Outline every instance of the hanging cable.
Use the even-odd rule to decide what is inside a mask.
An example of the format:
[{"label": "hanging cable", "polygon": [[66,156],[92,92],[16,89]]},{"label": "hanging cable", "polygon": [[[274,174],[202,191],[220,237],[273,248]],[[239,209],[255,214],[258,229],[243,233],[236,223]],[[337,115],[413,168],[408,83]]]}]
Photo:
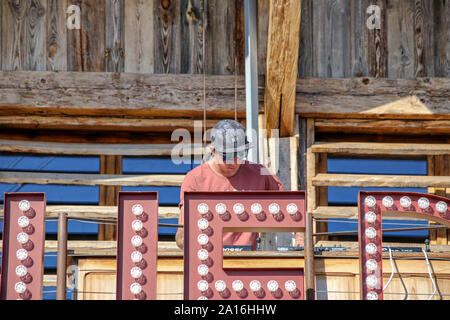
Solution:
[{"label": "hanging cable", "polygon": [[206,29],[207,25],[206,18],[206,1],[204,0],[203,3],[203,15],[202,19],[203,24],[202,37],[202,55],[203,87],[203,129],[204,129],[203,133],[203,137],[204,147],[206,147],[207,138],[206,137],[206,133],[207,129],[206,124],[206,61],[205,63],[206,57]]},{"label": "hanging cable", "polygon": [[391,275],[388,281],[385,285],[383,289],[383,293],[386,290],[392,280],[394,276],[395,271],[393,261],[392,252],[391,247],[388,248],[389,252],[389,256],[391,265],[391,271],[392,269]]},{"label": "hanging cable", "polygon": [[428,273],[430,277],[432,283],[434,287],[434,290],[432,294],[429,298],[428,300],[432,300],[437,291],[437,286],[433,277],[431,271],[430,263],[426,252],[423,248],[422,251],[423,252],[425,257],[428,270]]}]

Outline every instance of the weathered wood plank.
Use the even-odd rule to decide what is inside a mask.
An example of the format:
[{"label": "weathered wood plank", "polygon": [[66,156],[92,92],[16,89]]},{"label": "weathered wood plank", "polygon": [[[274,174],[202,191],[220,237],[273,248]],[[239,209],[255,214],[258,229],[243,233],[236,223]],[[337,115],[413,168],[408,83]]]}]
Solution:
[{"label": "weathered wood plank", "polygon": [[387,22],[387,7],[386,0],[369,0],[367,5],[376,5],[380,10],[380,29],[374,28],[366,31],[367,33],[367,51],[368,71],[370,77],[383,78],[387,77],[388,73],[388,55]]},{"label": "weathered wood plank", "polygon": [[106,37],[105,44],[106,48],[105,57],[106,71],[113,72],[124,72],[124,57],[125,53],[124,48],[124,7],[124,0],[106,0],[105,7],[105,23]]},{"label": "weathered wood plank", "polygon": [[196,74],[203,74],[203,0],[184,0],[182,3],[181,14],[182,22],[182,34],[183,48],[188,48],[183,50],[182,49],[181,60],[181,73]]},{"label": "weathered wood plank", "polygon": [[258,48],[258,75],[265,75],[267,67],[266,65],[267,55],[267,48],[268,34],[269,22],[270,0],[257,0],[257,16],[258,32],[257,36]]},{"label": "weathered wood plank", "polygon": [[125,50],[125,72],[142,73],[154,73],[154,13],[154,0],[126,0],[125,11],[125,38],[124,42]]},{"label": "weathered wood plank", "polygon": [[67,71],[67,31],[66,20],[67,0],[48,0],[47,30],[47,71]]},{"label": "weathered wood plank", "polygon": [[416,188],[435,187],[450,187],[450,176],[420,176],[420,181],[417,176],[389,175],[364,175],[342,174],[318,174],[312,178],[312,186],[326,186],[369,187],[412,187]]},{"label": "weathered wood plank", "polygon": [[369,5],[369,0],[350,0],[350,43],[351,51],[350,49],[351,73],[351,77],[357,77],[368,76],[367,45],[366,46],[367,36],[367,14],[366,12]]},{"label": "weathered wood plank", "polygon": [[185,175],[116,175],[94,174],[68,174],[50,173],[28,172],[10,172],[4,171],[0,173],[0,182],[12,184],[19,183],[44,184],[78,185],[99,186],[181,186]]},{"label": "weathered wood plank", "polygon": [[299,77],[314,77],[314,61],[313,40],[314,36],[313,21],[313,9],[312,0],[302,0],[301,11],[301,17],[300,38],[299,51],[298,74]]},{"label": "weathered wood plank", "polygon": [[434,2],[427,0],[415,0],[414,27],[415,51],[415,77],[434,77],[434,27],[433,23],[434,17],[433,7]]},{"label": "weathered wood plank", "polygon": [[244,4],[244,0],[235,0],[234,3],[234,24],[233,28],[234,40],[234,68],[237,72],[236,73],[241,75],[245,74],[245,19]]},{"label": "weathered wood plank", "polygon": [[436,77],[450,77],[450,18],[449,20],[450,12],[450,2],[446,0],[434,0],[434,36],[435,56],[434,58],[435,74]]}]

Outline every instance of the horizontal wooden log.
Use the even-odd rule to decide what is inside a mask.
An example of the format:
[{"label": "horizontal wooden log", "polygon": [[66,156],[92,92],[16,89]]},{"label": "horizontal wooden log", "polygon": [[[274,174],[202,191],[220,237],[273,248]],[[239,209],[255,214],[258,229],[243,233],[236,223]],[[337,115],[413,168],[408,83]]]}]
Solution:
[{"label": "horizontal wooden log", "polygon": [[374,134],[384,134],[382,135],[395,134],[422,135],[450,135],[450,120],[391,120],[369,119],[315,119],[315,126],[316,132],[325,132],[329,133],[340,132],[351,133]]},{"label": "horizontal wooden log", "polygon": [[0,183],[6,183],[13,184],[20,183],[39,184],[43,185],[48,184],[75,185],[98,186],[181,186],[185,175],[116,175],[94,174],[69,174],[51,173],[29,172],[0,172]]},{"label": "horizontal wooden log", "polygon": [[[358,207],[346,207],[324,206],[320,206],[313,210],[313,215],[314,219],[358,219]],[[411,217],[400,217],[393,215],[389,215],[385,217],[391,220],[406,220],[411,221],[424,220]]]},{"label": "horizontal wooden log", "polygon": [[450,187],[450,176],[415,176],[393,175],[366,175],[344,174],[318,174],[312,178],[312,184],[315,186],[328,186],[351,187],[410,187],[414,188],[437,187]]},{"label": "horizontal wooden log", "polygon": [[7,140],[0,140],[0,152],[29,153],[49,154],[70,155],[83,155],[87,156],[100,155],[144,156],[171,156],[174,146],[177,146],[177,150],[183,150],[182,155],[202,155],[205,149],[200,145],[194,145],[184,144],[183,145],[169,144],[97,144],[45,142],[38,142]]},{"label": "horizontal wooden log", "polygon": [[387,155],[410,156],[441,155],[450,154],[450,144],[425,144],[403,143],[375,143],[353,142],[338,142],[324,143],[318,142],[311,147],[312,152],[317,153],[344,154],[342,155]]}]

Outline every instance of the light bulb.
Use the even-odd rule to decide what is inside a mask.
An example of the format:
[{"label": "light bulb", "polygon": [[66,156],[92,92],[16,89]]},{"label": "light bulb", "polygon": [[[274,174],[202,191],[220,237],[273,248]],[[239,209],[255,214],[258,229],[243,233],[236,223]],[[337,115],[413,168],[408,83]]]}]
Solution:
[{"label": "light bulb", "polygon": [[366,268],[370,271],[376,271],[378,267],[378,264],[376,260],[372,259],[371,259],[367,261],[366,262]]},{"label": "light bulb", "polygon": [[371,288],[375,288],[378,284],[378,279],[375,275],[371,275],[366,278],[366,284]]},{"label": "light bulb", "polygon": [[372,291],[371,290],[368,294],[367,292],[367,300],[378,300],[378,294],[376,292]]},{"label": "light bulb", "polygon": [[134,247],[140,247],[142,245],[143,241],[142,237],[141,237],[137,235],[136,235],[131,238],[131,242]]},{"label": "light bulb", "polygon": [[240,203],[236,203],[233,207],[233,211],[238,215],[239,215],[243,214],[245,210],[244,205]]},{"label": "light bulb", "polygon": [[234,282],[233,280],[232,286],[233,290],[236,290],[234,291],[239,292],[243,290],[244,286],[243,282],[240,280],[235,280]]},{"label": "light bulb", "polygon": [[130,289],[131,293],[135,295],[138,295],[142,290],[142,286],[138,283],[133,283],[132,285],[131,283]]},{"label": "light bulb", "polygon": [[374,212],[370,211],[365,214],[365,218],[368,223],[374,223],[376,220],[376,214]]},{"label": "light bulb", "polygon": [[203,218],[198,220],[198,226],[201,230],[205,230],[207,229],[209,225],[208,220],[207,220]]},{"label": "light bulb", "polygon": [[387,208],[391,208],[394,204],[394,201],[392,197],[388,196],[387,196],[383,198],[382,201],[383,206]]},{"label": "light bulb", "polygon": [[404,208],[409,208],[411,206],[411,202],[412,202],[410,198],[407,196],[405,196],[400,199],[400,205]]},{"label": "light bulb", "polygon": [[249,284],[251,290],[255,292],[259,291],[261,288],[261,284],[258,280],[254,280],[250,282],[250,286]]},{"label": "light bulb", "polygon": [[29,241],[29,237],[27,233],[22,232],[17,235],[17,240],[20,244],[24,244],[28,242]]},{"label": "light bulb", "polygon": [[225,214],[227,212],[227,208],[225,204],[221,203],[220,203],[216,205],[215,209],[218,214],[221,215]]},{"label": "light bulb", "polygon": [[197,300],[208,300],[208,298],[204,296],[200,296]]},{"label": "light bulb", "polygon": [[22,216],[18,218],[18,224],[21,228],[25,228],[29,226],[29,218],[25,216]]},{"label": "light bulb", "polygon": [[209,269],[207,265],[203,264],[199,265],[197,270],[199,275],[203,277],[208,275],[209,271]]},{"label": "light bulb", "polygon": [[198,212],[202,215],[204,215],[208,213],[209,212],[209,208],[207,204],[205,203],[200,203],[197,207]]},{"label": "light bulb", "polygon": [[141,252],[137,251],[134,251],[133,253],[132,251],[131,258],[134,263],[138,263],[141,262],[143,257]]},{"label": "light bulb", "polygon": [[373,196],[369,196],[367,197],[366,197],[364,201],[366,206],[369,207],[374,207],[376,204],[376,200]]},{"label": "light bulb", "polygon": [[447,211],[448,207],[447,203],[443,201],[440,201],[436,203],[436,210],[440,213],[445,213]]},{"label": "light bulb", "polygon": [[262,212],[262,208],[261,204],[257,203],[255,203],[251,205],[251,212],[256,215],[260,214]]},{"label": "light bulb", "polygon": [[17,276],[22,277],[23,277],[28,274],[27,268],[25,267],[26,266],[20,265],[16,267],[15,272]]},{"label": "light bulb", "polygon": [[202,249],[198,251],[197,255],[200,260],[203,261],[207,260],[209,255],[207,250],[203,249]]},{"label": "light bulb", "polygon": [[136,279],[139,279],[142,275],[142,269],[138,267],[133,267],[130,272],[131,276]]},{"label": "light bulb", "polygon": [[295,281],[291,280],[289,280],[285,282],[285,289],[289,292],[293,292],[297,289]]},{"label": "light bulb", "polygon": [[28,256],[28,252],[24,249],[19,249],[18,251],[17,249],[16,255],[17,259],[21,260],[19,261],[24,261]]},{"label": "light bulb", "polygon": [[274,280],[270,280],[267,284],[267,286],[268,290],[272,292],[276,292],[277,291],[279,287],[278,282]]},{"label": "light bulb", "polygon": [[375,229],[372,227],[370,227],[366,229],[365,233],[367,237],[367,238],[372,239],[376,238],[377,233]]},{"label": "light bulb", "polygon": [[290,215],[295,215],[298,211],[298,207],[295,203],[291,203],[287,205],[286,210]]},{"label": "light bulb", "polygon": [[30,202],[26,200],[21,200],[18,205],[19,209],[24,212],[28,211],[31,207]]},{"label": "light bulb", "polygon": [[269,212],[274,215],[278,214],[280,211],[280,206],[276,203],[271,203],[269,206]]},{"label": "light bulb", "polygon": [[142,205],[138,204],[136,204],[132,206],[132,212],[135,216],[139,216],[143,214],[144,210]]},{"label": "light bulb", "polygon": [[209,242],[209,237],[205,234],[200,234],[197,239],[199,244],[199,245],[203,246],[208,244]]},{"label": "light bulb", "polygon": [[425,209],[429,208],[430,204],[430,202],[427,198],[423,197],[418,200],[418,205],[421,209]]},{"label": "light bulb", "polygon": [[200,280],[197,284],[197,288],[202,292],[204,292],[208,290],[209,289],[209,285],[207,281],[203,280]]},{"label": "light bulb", "polygon": [[134,220],[132,223],[132,229],[137,232],[141,231],[143,228],[143,222],[139,220]]},{"label": "light bulb", "polygon": [[373,255],[377,253],[377,246],[375,244],[371,243],[370,242],[367,246],[366,244],[366,251],[369,255]]},{"label": "light bulb", "polygon": [[20,294],[21,294],[25,292],[27,288],[26,289],[26,284],[23,282],[17,282],[14,287],[15,292],[19,293]]},{"label": "light bulb", "polygon": [[226,284],[223,280],[219,280],[215,282],[215,289],[219,292],[224,292],[226,289]]}]

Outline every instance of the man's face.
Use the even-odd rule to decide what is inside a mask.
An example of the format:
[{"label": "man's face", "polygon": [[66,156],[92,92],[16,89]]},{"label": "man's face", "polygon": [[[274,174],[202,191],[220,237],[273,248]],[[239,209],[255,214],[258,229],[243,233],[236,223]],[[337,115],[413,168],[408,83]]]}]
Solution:
[{"label": "man's face", "polygon": [[224,155],[212,149],[212,152],[214,156],[214,160],[216,164],[220,167],[223,172],[228,173],[232,173],[238,169],[241,164],[245,163],[245,159],[242,159],[238,156],[233,157],[233,155]]}]

